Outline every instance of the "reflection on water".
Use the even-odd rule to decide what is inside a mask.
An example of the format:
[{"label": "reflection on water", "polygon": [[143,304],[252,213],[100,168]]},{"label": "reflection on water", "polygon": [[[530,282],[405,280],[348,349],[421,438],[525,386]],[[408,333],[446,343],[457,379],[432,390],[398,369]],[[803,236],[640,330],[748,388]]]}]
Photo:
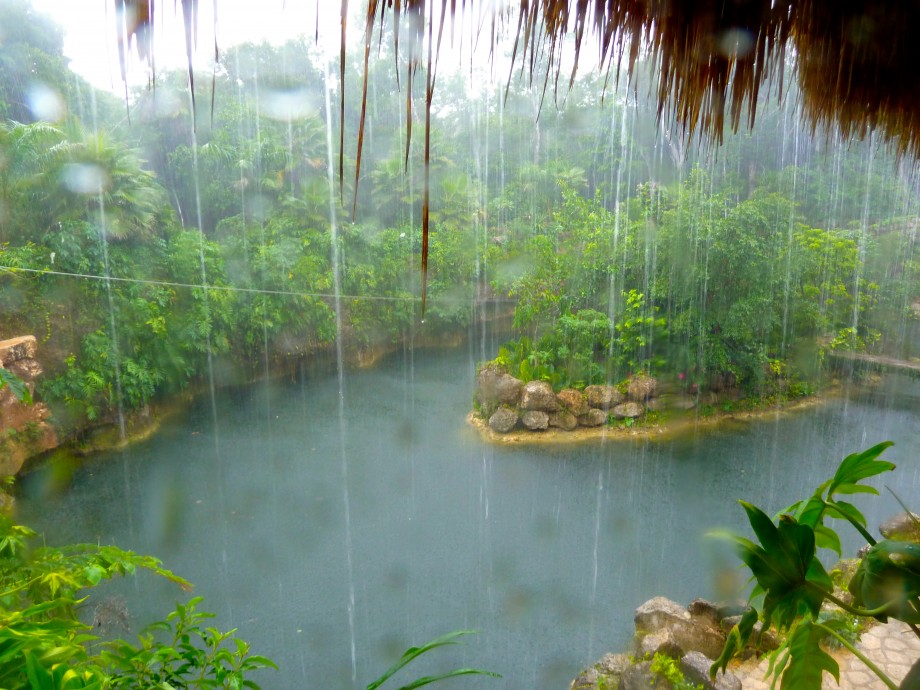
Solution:
[{"label": "reflection on water", "polygon": [[[623,649],[631,636],[633,608],[658,593],[685,603],[696,596],[714,596],[716,587],[735,567],[702,534],[713,527],[742,528],[741,496],[774,512],[815,488],[846,454],[889,438],[898,444],[884,455],[900,467],[884,479],[908,503],[920,503],[916,450],[920,445],[920,384],[898,377],[869,396],[853,392],[814,409],[662,441],[621,441],[562,447],[492,447],[465,426],[475,368],[464,352],[415,353],[411,387],[408,366],[399,356],[375,370],[348,373],[345,380],[345,418],[356,608],[357,687],[351,680],[346,547],[335,376],[310,378],[301,383],[275,382],[219,394],[216,416],[205,399],[147,443],[95,458],[75,474],[68,492],[45,496],[43,476],[35,474],[24,480],[21,519],[46,531],[50,542],[100,540],[161,557],[169,567],[193,581],[222,626],[237,627],[256,651],[276,659],[283,671],[262,681],[271,688],[363,688],[406,647],[455,628],[481,631],[440,659],[500,671],[505,680],[453,681],[468,688],[565,688],[577,671],[607,651]],[[111,588],[127,597],[135,622],[163,614],[182,593],[165,583],[142,576]],[[887,491],[881,500],[858,501],[873,524],[897,508]],[[434,669],[423,661],[416,672]]]}]

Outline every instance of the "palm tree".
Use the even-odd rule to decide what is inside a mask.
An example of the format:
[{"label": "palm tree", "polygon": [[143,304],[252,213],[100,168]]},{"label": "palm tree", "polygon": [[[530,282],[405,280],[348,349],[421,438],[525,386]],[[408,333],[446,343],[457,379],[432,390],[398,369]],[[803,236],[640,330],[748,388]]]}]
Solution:
[{"label": "palm tree", "polygon": [[148,239],[156,233],[160,214],[167,205],[165,193],[153,174],[143,169],[136,152],[114,143],[104,133],[87,134],[78,130],[73,133],[72,140],[58,145],[38,175],[40,182],[35,190],[47,229],[51,229],[66,221],[81,220],[96,224],[109,240]]},{"label": "palm tree", "polygon": [[[5,126],[0,124],[0,244],[16,239],[27,240],[33,236],[35,204],[31,203],[37,181],[51,159],[61,150],[65,137],[62,131],[51,125],[39,122],[32,124],[11,123]],[[14,229],[20,234],[18,238],[12,237]]]}]

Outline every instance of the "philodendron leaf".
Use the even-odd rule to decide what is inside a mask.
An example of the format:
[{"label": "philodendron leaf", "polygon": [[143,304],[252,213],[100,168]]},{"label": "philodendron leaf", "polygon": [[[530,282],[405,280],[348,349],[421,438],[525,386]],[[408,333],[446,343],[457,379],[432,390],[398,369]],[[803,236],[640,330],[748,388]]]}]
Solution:
[{"label": "philodendron leaf", "polygon": [[782,677],[781,690],[821,690],[824,670],[832,674],[839,684],[839,667],[836,661],[822,649],[820,645],[825,633],[810,621],[802,621],[796,627],[789,642],[789,661]]},{"label": "philodendron leaf", "polygon": [[32,404],[32,397],[30,392],[24,381],[11,372],[0,364],[0,389],[9,386],[13,394],[19,402],[26,404]]},{"label": "philodendron leaf", "polygon": [[884,609],[874,617],[885,622],[889,616],[913,624],[920,624],[920,615],[914,602],[920,591],[920,545],[908,542],[882,540],[870,548],[862,560],[849,585],[849,590],[854,598],[854,604],[871,610]]},{"label": "philodendron leaf", "polygon": [[860,510],[850,503],[842,501],[835,501],[827,507],[827,513],[830,517],[847,520],[854,524],[866,527],[867,523],[866,519]]},{"label": "philodendron leaf", "polygon": [[787,509],[785,512],[793,515],[799,523],[807,526],[814,527],[821,524],[825,509],[825,503],[821,496],[821,488],[819,492],[806,501],[801,502],[794,506],[795,510]]},{"label": "philodendron leaf", "polygon": [[809,526],[799,524],[790,515],[781,516],[778,527],[763,511],[749,503],[741,501],[754,531],[761,542],[760,546],[742,537],[732,536],[739,558],[750,568],[759,586],[764,592],[764,624],[768,626],[772,622],[780,629],[791,626],[804,608],[816,616],[824,599],[823,591],[832,591],[832,583],[822,565],[815,557],[815,533]]},{"label": "philodendron leaf", "polygon": [[714,681],[718,671],[725,671],[728,664],[734,656],[742,651],[748,643],[758,618],[758,614],[755,608],[748,608],[742,616],[740,621],[730,630],[721,654],[710,667],[710,678]]},{"label": "philodendron leaf", "polygon": [[[851,454],[844,459],[838,468],[828,488],[828,499],[832,498],[837,493],[843,494],[865,492],[867,487],[856,487],[857,483],[864,479],[895,469],[895,465],[889,462],[877,460],[878,456],[886,449],[894,444],[890,441],[884,441],[860,453]],[[870,493],[877,493],[873,488]]]},{"label": "philodendron leaf", "polygon": [[842,557],[842,550],[839,536],[834,530],[823,525],[820,525],[814,528],[816,544],[817,547],[830,549],[837,553],[838,557]]}]

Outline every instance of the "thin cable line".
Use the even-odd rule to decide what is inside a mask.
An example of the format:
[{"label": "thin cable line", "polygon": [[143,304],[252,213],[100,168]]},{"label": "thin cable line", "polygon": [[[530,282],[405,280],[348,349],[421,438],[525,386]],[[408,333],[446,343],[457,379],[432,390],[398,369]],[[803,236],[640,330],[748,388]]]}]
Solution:
[{"label": "thin cable line", "polygon": [[[319,293],[239,287],[235,286],[206,285],[146,279],[96,275],[40,269],[0,265],[0,271],[19,272],[84,279],[171,287],[242,293],[332,299],[336,298],[334,293]],[[392,301],[419,302],[421,297],[411,296],[340,295],[341,299],[380,301]],[[452,298],[437,298],[433,301],[445,303],[461,303],[467,300]],[[493,298],[491,302],[505,302],[512,303],[516,300],[504,298]]]}]

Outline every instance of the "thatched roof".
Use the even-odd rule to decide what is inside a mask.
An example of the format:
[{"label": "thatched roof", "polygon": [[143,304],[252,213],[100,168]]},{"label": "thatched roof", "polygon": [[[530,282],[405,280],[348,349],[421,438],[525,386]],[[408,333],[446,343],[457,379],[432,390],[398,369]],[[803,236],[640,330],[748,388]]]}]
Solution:
[{"label": "thatched roof", "polygon": [[[726,123],[733,129],[753,125],[760,88],[773,83],[781,97],[786,59],[795,57],[805,115],[815,126],[838,125],[845,136],[861,136],[876,129],[901,153],[920,155],[920,39],[913,34],[920,25],[920,3],[915,0],[540,0],[519,0],[512,8],[479,0],[366,0],[364,35],[366,67],[374,37],[374,27],[390,18],[398,24],[401,17],[413,17],[423,51],[410,64],[406,81],[412,81],[421,62],[426,62],[426,161],[428,157],[429,108],[436,81],[436,59],[446,21],[459,14],[497,6],[489,24],[493,46],[498,25],[516,24],[515,60],[533,75],[542,54],[550,58],[544,82],[564,89],[575,75],[560,75],[558,56],[563,39],[572,37],[579,55],[588,41],[597,41],[602,67],[616,77],[630,78],[640,56],[649,58],[658,66],[658,116],[677,122],[687,138],[701,132],[720,142]],[[144,55],[156,0],[116,0],[117,5],[130,11],[121,40],[136,38]],[[196,0],[181,0],[189,38],[194,30]],[[342,0],[341,61],[345,59],[347,0]],[[424,244],[427,249],[428,219],[428,186],[426,182],[423,219]],[[365,110],[362,106],[356,177],[360,168]],[[399,32],[394,32],[397,53]]]}]

